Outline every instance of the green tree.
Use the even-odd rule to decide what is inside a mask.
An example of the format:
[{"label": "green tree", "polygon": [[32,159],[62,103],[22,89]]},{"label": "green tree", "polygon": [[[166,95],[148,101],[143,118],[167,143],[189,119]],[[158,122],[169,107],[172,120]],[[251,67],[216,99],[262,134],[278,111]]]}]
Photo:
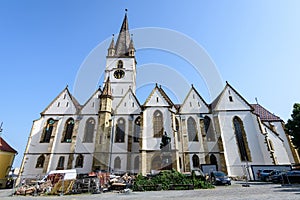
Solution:
[{"label": "green tree", "polygon": [[292,141],[295,146],[299,152],[300,148],[300,103],[295,103],[293,107],[293,110],[291,116],[292,118],[288,120],[285,126],[287,133],[292,136]]}]

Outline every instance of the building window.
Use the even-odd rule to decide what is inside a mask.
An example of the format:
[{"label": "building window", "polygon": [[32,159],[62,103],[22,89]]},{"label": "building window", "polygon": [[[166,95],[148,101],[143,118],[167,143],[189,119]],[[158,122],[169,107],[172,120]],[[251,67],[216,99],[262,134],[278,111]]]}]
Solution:
[{"label": "building window", "polygon": [[64,165],[65,157],[64,156],[60,156],[58,161],[57,168],[55,169],[60,170],[64,169]]},{"label": "building window", "polygon": [[39,142],[44,143],[49,143],[50,141],[51,136],[54,126],[55,121],[53,119],[49,119],[47,122],[46,126],[43,131],[42,138],[41,136],[41,141]]},{"label": "building window", "polygon": [[82,154],[79,154],[76,159],[75,168],[82,168],[83,166],[83,164],[84,158]]},{"label": "building window", "polygon": [[72,139],[72,137],[74,126],[74,120],[71,118],[66,122],[65,127],[64,136],[62,142],[69,143],[71,143]]},{"label": "building window", "polygon": [[142,117],[138,117],[135,121],[134,126],[134,142],[139,142],[140,132],[141,118]]},{"label": "building window", "polygon": [[177,134],[177,139],[179,143],[180,141],[180,130],[178,129],[180,129],[179,125],[179,121],[176,117],[175,119],[175,127]]},{"label": "building window", "polygon": [[234,127],[235,133],[236,138],[238,147],[240,154],[241,160],[244,161],[250,161],[250,152],[247,141],[246,135],[243,124],[242,120],[238,117],[234,117],[233,120]]},{"label": "building window", "polygon": [[193,168],[199,168],[200,164],[199,158],[195,153],[192,157],[192,162]]},{"label": "building window", "polygon": [[229,96],[229,101],[232,102],[233,102],[233,97],[231,96]]},{"label": "building window", "polygon": [[93,141],[94,132],[95,128],[95,120],[93,118],[89,118],[86,122],[85,129],[85,133],[84,137],[83,142],[90,143],[94,142]]},{"label": "building window", "polygon": [[213,154],[211,154],[210,157],[210,164],[215,165],[217,165],[217,159],[215,155]]},{"label": "building window", "polygon": [[164,131],[163,126],[163,117],[162,113],[158,110],[156,110],[153,115],[153,127],[154,137],[162,137]]},{"label": "building window", "polygon": [[117,66],[117,68],[123,68],[123,61],[119,60]]},{"label": "building window", "polygon": [[115,142],[118,143],[124,143],[125,137],[125,120],[123,118],[119,118],[117,122],[116,129],[116,135]]},{"label": "building window", "polygon": [[45,159],[45,157],[43,154],[39,156],[37,160],[36,167],[37,168],[43,168]]},{"label": "building window", "polygon": [[189,117],[187,121],[188,137],[190,142],[191,141],[198,141],[198,136],[196,127],[196,123],[194,119],[191,117]]},{"label": "building window", "polygon": [[137,171],[139,170],[139,156],[136,156],[135,160],[134,158],[134,170]]},{"label": "building window", "polygon": [[116,157],[114,161],[114,170],[120,170],[121,168],[121,161],[120,157]]},{"label": "building window", "polygon": [[215,141],[215,137],[212,125],[211,120],[208,116],[205,116],[204,119],[204,124],[207,140],[208,141]]},{"label": "building window", "polygon": [[182,169],[182,161],[180,156],[179,159],[179,168]]}]

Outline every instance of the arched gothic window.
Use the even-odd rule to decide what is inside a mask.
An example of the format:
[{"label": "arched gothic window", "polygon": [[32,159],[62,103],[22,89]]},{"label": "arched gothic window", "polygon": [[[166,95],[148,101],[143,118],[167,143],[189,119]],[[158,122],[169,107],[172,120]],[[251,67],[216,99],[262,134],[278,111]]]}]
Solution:
[{"label": "arched gothic window", "polygon": [[124,143],[125,137],[125,120],[123,118],[119,118],[117,121],[116,130],[116,135],[115,142],[118,143]]},{"label": "arched gothic window", "polygon": [[179,121],[176,117],[175,119],[175,127],[177,134],[177,139],[179,143],[180,141],[180,130],[178,129],[180,129],[179,125]]},{"label": "arched gothic window", "polygon": [[139,170],[139,156],[136,156],[134,160],[134,170],[137,171]]},{"label": "arched gothic window", "polygon": [[204,123],[206,135],[208,141],[215,141],[215,137],[212,124],[211,121],[211,119],[207,116],[205,116],[204,119]]},{"label": "arched gothic window", "polygon": [[141,118],[142,117],[138,117],[135,121],[134,126],[134,142],[139,142],[140,132]]},{"label": "arched gothic window", "polygon": [[72,139],[72,137],[74,126],[74,119],[71,118],[66,122],[65,127],[64,136],[62,142],[71,143]]},{"label": "arched gothic window", "polygon": [[215,155],[213,154],[211,154],[210,157],[210,164],[215,165],[217,165],[217,159]]},{"label": "arched gothic window", "polygon": [[82,168],[83,166],[83,164],[84,158],[82,154],[79,154],[76,159],[75,167],[78,168]]},{"label": "arched gothic window", "polygon": [[40,142],[43,143],[49,143],[50,141],[51,136],[54,126],[55,121],[51,118],[47,121],[46,127],[44,128],[42,136]]},{"label": "arched gothic window", "polygon": [[57,170],[61,170],[64,169],[64,165],[65,157],[64,156],[60,156],[58,162],[57,166]]},{"label": "arched gothic window", "polygon": [[121,161],[120,157],[116,157],[114,161],[114,170],[120,170],[121,168]]},{"label": "arched gothic window", "polygon": [[199,168],[200,164],[199,158],[195,153],[192,157],[192,164],[194,168]]},{"label": "arched gothic window", "polygon": [[187,122],[188,135],[189,141],[199,141],[198,139],[198,135],[197,131],[196,124],[195,120],[191,117],[189,117],[187,121]]},{"label": "arched gothic window", "polygon": [[94,142],[93,141],[94,134],[95,124],[95,120],[93,118],[89,118],[86,122],[85,129],[85,133],[84,137],[83,142],[90,143]]},{"label": "arched gothic window", "polygon": [[248,146],[247,139],[243,124],[242,120],[238,117],[234,117],[233,120],[234,127],[235,133],[236,138],[238,147],[240,154],[241,160],[244,161],[249,161],[251,160],[250,151]]},{"label": "arched gothic window", "polygon": [[123,68],[123,61],[119,60],[117,66],[117,68]]},{"label": "arched gothic window", "polygon": [[179,159],[179,168],[182,169],[182,161],[180,156]]},{"label": "arched gothic window", "polygon": [[43,168],[45,160],[45,156],[43,154],[39,156],[37,160],[36,167],[37,168]]},{"label": "arched gothic window", "polygon": [[162,137],[164,131],[163,124],[163,117],[162,113],[158,110],[156,110],[153,115],[153,127],[154,137]]}]

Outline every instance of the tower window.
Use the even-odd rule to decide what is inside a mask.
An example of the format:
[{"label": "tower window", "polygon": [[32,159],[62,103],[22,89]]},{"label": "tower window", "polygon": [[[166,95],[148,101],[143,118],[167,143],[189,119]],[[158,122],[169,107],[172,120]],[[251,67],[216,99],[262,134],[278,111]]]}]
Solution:
[{"label": "tower window", "polygon": [[123,62],[120,60],[119,59],[117,66],[117,68],[123,68]]}]

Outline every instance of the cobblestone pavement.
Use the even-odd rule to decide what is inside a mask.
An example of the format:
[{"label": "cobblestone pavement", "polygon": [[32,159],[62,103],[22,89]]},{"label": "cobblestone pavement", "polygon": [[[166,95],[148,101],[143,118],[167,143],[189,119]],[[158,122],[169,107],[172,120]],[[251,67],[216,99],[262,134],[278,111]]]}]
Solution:
[{"label": "cobblestone pavement", "polygon": [[20,200],[35,199],[51,200],[58,199],[56,200],[63,199],[77,200],[88,199],[104,199],[102,200],[110,199],[119,200],[117,199],[140,200],[156,200],[160,199],[165,200],[177,199],[184,200],[197,200],[201,199],[218,200],[236,199],[251,200],[260,200],[264,199],[281,200],[283,199],[288,200],[293,200],[300,199],[300,185],[284,186],[272,184],[258,183],[249,183],[250,187],[243,187],[241,182],[235,182],[230,186],[218,186],[214,189],[191,190],[171,191],[164,191],[142,192],[130,192],[126,194],[122,193],[113,192],[101,194],[84,194],[76,195],[54,196],[35,197],[31,196],[18,196],[8,197],[9,194],[11,194],[11,190],[0,190],[0,200],[6,199],[13,200],[22,199]]}]

